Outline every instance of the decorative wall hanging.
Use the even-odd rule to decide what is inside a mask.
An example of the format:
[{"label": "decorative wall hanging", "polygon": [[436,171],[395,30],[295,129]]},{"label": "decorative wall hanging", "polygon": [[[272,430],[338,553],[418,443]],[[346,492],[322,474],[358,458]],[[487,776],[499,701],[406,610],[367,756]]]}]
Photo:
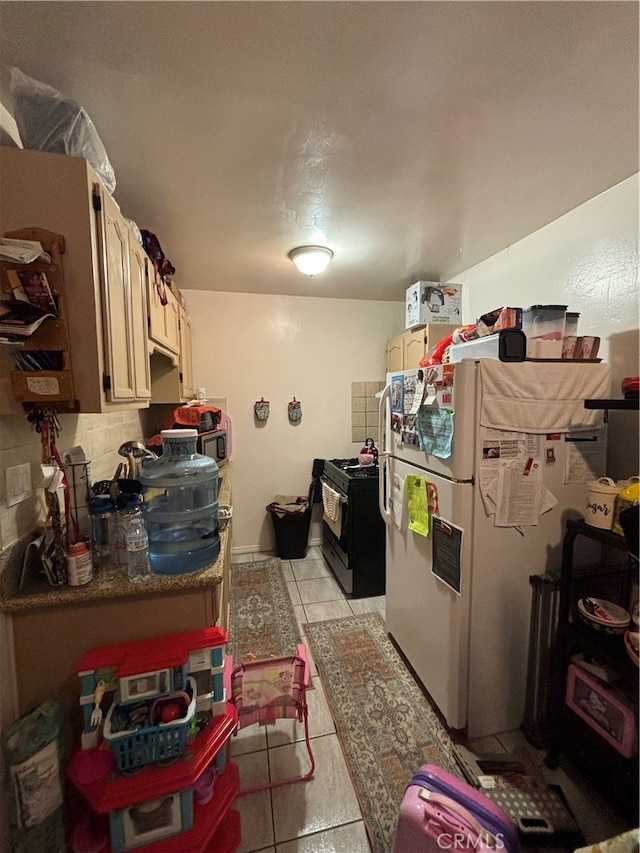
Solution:
[{"label": "decorative wall hanging", "polygon": [[302,417],[301,403],[294,397],[293,400],[288,403],[288,413],[289,419],[291,423],[295,423],[300,421]]},{"label": "decorative wall hanging", "polygon": [[270,406],[269,401],[266,401],[261,397],[260,401],[255,402],[254,406],[254,410],[255,416],[258,421],[265,421],[268,419],[270,411]]}]

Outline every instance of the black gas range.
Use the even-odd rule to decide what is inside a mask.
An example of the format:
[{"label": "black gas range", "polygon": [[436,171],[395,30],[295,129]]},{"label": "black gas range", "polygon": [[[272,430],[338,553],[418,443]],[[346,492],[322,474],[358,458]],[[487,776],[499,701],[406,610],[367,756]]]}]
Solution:
[{"label": "black gas range", "polygon": [[377,465],[360,466],[357,458],[326,460],[321,480],[340,497],[341,511],[339,524],[323,521],[323,554],[345,593],[357,597],[385,594],[385,526],[379,511],[378,497],[379,470]]}]

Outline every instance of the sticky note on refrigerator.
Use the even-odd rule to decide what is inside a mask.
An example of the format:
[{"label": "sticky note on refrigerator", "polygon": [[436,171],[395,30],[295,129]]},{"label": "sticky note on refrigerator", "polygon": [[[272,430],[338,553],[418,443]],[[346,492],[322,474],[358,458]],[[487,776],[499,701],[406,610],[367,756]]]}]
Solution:
[{"label": "sticky note on refrigerator", "polygon": [[405,476],[405,490],[406,494],[409,520],[409,529],[425,537],[429,535],[430,521],[430,517],[428,503],[427,480],[423,477],[412,475]]}]

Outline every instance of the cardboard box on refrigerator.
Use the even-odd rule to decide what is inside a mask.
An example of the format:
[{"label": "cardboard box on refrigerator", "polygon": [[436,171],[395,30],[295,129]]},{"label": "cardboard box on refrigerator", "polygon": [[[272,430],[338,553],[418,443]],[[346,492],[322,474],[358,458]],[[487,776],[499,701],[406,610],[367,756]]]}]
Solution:
[{"label": "cardboard box on refrigerator", "polygon": [[437,323],[452,324],[458,326],[462,324],[461,311],[461,284],[418,281],[406,289],[406,311],[405,328],[409,329],[416,326]]}]

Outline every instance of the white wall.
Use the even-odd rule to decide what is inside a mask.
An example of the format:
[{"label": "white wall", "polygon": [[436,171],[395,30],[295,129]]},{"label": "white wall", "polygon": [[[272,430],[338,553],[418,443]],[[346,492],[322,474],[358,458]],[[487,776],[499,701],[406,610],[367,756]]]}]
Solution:
[{"label": "white wall", "polygon": [[[638,197],[638,174],[575,209],[503,251],[452,278],[463,283],[463,317],[465,322],[473,322],[478,315],[502,306],[524,307],[534,304],[567,304],[570,311],[580,311],[579,333],[600,336],[602,341],[598,356],[612,365],[612,398],[621,397],[620,380],[626,376],[636,376],[639,372]],[[638,446],[638,412],[610,411],[608,475],[616,479],[639,473]]]},{"label": "white wall", "polygon": [[[183,291],[192,322],[195,383],[211,396],[228,398],[228,412],[233,422],[233,550],[268,550],[273,549],[271,524],[265,508],[276,494],[306,494],[310,483],[313,459],[356,456],[362,445],[351,443],[351,382],[356,381],[377,381],[385,378],[384,356],[385,342],[404,327],[404,304],[301,297]],[[270,419],[263,426],[254,420],[253,403],[263,397],[271,403]],[[302,421],[293,425],[288,422],[287,404],[294,396],[302,403]],[[308,279],[301,278],[301,291],[313,286]],[[315,524],[312,539],[319,533]]]}]

